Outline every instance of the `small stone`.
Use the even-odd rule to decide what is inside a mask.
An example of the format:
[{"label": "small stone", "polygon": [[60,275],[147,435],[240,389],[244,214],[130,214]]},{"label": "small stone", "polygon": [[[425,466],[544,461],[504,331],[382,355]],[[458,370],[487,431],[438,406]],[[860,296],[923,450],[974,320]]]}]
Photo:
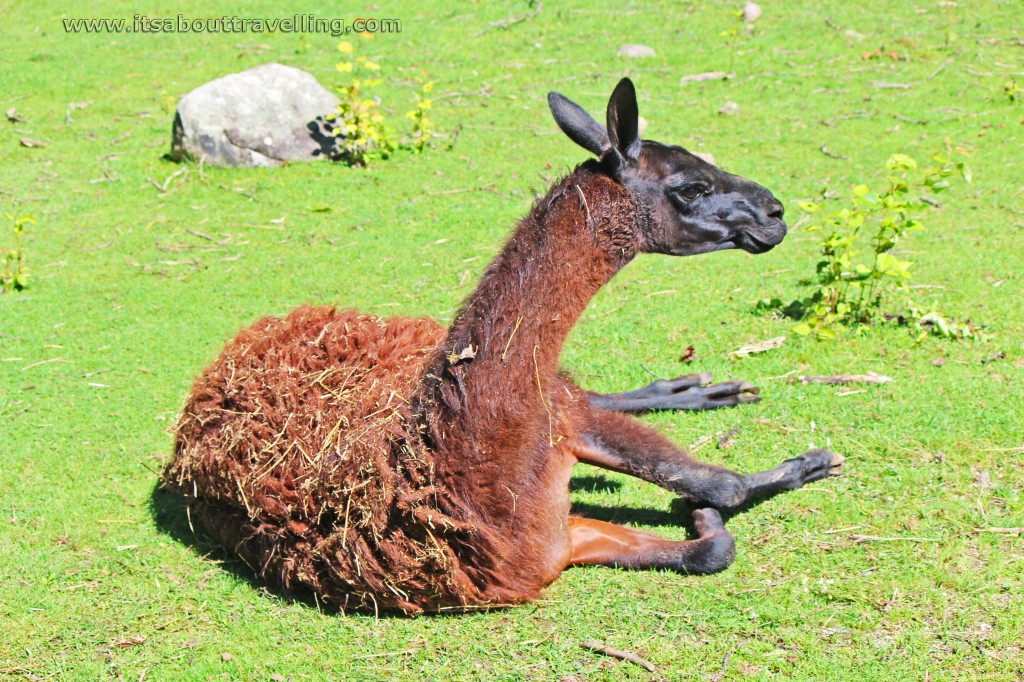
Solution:
[{"label": "small stone", "polygon": [[655,50],[648,46],[640,44],[624,44],[618,49],[617,56],[627,58],[643,58],[656,56]]},{"label": "small stone", "polygon": [[743,20],[748,23],[752,23],[758,20],[762,13],[762,9],[759,4],[752,2],[747,2],[743,9]]},{"label": "small stone", "polygon": [[642,137],[645,133],[647,129],[648,125],[647,121],[642,117],[638,117],[638,136]]},{"label": "small stone", "polygon": [[704,152],[692,152],[694,155],[712,165],[716,164],[715,158],[712,154]]},{"label": "small stone", "polygon": [[730,116],[736,115],[739,111],[739,105],[733,101],[728,101],[719,109],[719,113],[723,115]]},{"label": "small stone", "polygon": [[221,655],[222,661],[226,661],[225,662],[233,660],[235,658],[233,654],[227,652],[223,652]]}]

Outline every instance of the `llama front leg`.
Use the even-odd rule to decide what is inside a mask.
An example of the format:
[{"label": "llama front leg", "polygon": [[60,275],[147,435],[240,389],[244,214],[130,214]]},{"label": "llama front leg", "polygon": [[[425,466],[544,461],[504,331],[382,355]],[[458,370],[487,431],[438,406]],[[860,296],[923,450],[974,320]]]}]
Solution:
[{"label": "llama front leg", "polygon": [[685,375],[667,380],[658,380],[642,388],[622,393],[604,394],[589,392],[585,394],[592,406],[602,409],[624,412],[641,412],[655,410],[707,410],[758,402],[760,398],[758,388],[746,382],[732,381],[709,385],[712,380],[711,372]]},{"label": "llama front leg", "polygon": [[722,571],[731,564],[735,556],[735,540],[724,527],[720,514],[715,509],[698,509],[692,512],[699,539],[687,541],[670,541],[649,533],[597,520],[575,517],[569,518],[569,533],[571,548],[570,565],[604,565],[641,570],[648,569],[667,569],[685,573],[704,574]]},{"label": "llama front leg", "polygon": [[573,444],[573,452],[578,460],[611,470],[629,474],[659,485],[685,497],[697,504],[723,509],[738,507],[749,501],[793,489],[837,473],[845,458],[827,450],[815,449],[789,460],[770,470],[744,475],[719,466],[694,459],[684,450],[628,415],[593,408],[585,428]]}]

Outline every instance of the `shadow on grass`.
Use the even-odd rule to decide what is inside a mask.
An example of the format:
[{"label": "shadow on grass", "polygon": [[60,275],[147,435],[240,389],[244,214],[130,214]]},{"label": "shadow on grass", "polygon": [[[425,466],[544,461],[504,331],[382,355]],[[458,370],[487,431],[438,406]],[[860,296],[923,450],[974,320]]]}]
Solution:
[{"label": "shadow on grass", "polygon": [[677,527],[686,525],[689,515],[686,509],[677,510],[674,503],[671,511],[667,511],[649,508],[606,505],[587,503],[572,503],[571,515],[622,525],[658,527],[673,526]]},{"label": "shadow on grass", "polygon": [[603,493],[608,493],[617,492],[623,487],[621,482],[608,479],[605,475],[598,474],[596,475],[587,475],[573,476],[570,481],[569,486],[570,492]]},{"label": "shadow on grass", "polygon": [[[669,510],[663,510],[639,507],[613,506],[588,503],[573,503],[571,510],[571,514],[601,521],[634,527],[668,527],[685,528],[689,539],[695,539],[699,537],[694,524],[692,513],[694,509],[702,508],[702,505],[694,504],[682,498],[678,498],[671,501]],[[723,522],[741,510],[722,511]],[[744,511],[750,507],[746,506],[742,510]]]},{"label": "shadow on grass", "polygon": [[291,604],[296,604],[327,613],[334,613],[338,611],[318,603],[310,592],[287,592],[269,585],[258,576],[257,572],[242,560],[211,541],[202,532],[200,528],[193,529],[190,525],[187,504],[183,496],[175,492],[164,489],[157,482],[150,496],[149,509],[159,531],[177,542],[190,548],[200,559],[211,560],[227,573],[250,586],[254,591],[266,593]]},{"label": "shadow on grass", "polygon": [[[685,527],[690,538],[694,539],[698,538],[691,513],[696,509],[705,508],[709,505],[698,504],[684,498],[671,500],[669,511],[639,507],[604,505],[582,502],[573,502],[570,514],[621,525],[655,527]],[[735,508],[718,510],[726,526],[730,519],[753,509],[768,500],[787,491],[778,491],[771,494],[750,500]]]}]

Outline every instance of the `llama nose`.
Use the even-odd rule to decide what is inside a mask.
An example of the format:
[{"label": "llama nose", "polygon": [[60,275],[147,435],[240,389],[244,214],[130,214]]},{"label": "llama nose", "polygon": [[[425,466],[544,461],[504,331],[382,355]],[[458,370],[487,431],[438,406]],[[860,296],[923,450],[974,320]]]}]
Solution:
[{"label": "llama nose", "polygon": [[773,197],[770,197],[766,203],[765,208],[765,212],[768,217],[774,219],[782,221],[784,214],[784,208],[783,204]]}]

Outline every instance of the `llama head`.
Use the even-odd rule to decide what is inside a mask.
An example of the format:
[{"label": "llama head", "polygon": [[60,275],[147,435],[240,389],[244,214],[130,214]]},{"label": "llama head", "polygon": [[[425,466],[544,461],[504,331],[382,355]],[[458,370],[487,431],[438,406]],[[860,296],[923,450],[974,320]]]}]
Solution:
[{"label": "llama head", "polygon": [[786,233],[782,204],[766,188],[739,176],[725,172],[680,147],[638,138],[638,110],[634,86],[628,78],[622,78],[608,102],[606,126],[602,126],[578,105],[556,92],[549,93],[548,100],[555,120],[570,139],[599,157],[601,169],[631,191],[640,205],[645,207],[651,216],[641,236],[646,251],[676,255],[690,255],[738,247],[752,253],[763,253],[781,242]]}]

